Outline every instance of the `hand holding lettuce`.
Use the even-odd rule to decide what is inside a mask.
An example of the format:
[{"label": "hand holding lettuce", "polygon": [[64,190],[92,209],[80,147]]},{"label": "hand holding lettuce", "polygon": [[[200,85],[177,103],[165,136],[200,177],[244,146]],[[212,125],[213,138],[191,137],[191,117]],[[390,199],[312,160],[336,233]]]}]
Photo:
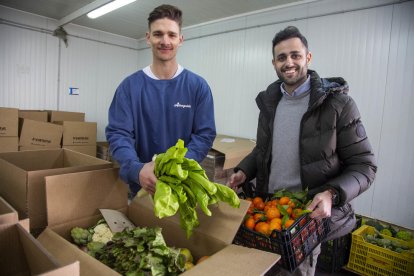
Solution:
[{"label": "hand holding lettuce", "polygon": [[155,174],[157,178],[156,189],[154,196],[154,211],[156,216],[160,218],[171,216],[179,212],[181,226],[186,232],[188,238],[192,235],[193,229],[199,225],[196,209],[198,205],[207,216],[213,215],[207,206],[221,201],[225,202],[234,208],[238,208],[240,204],[240,200],[235,192],[227,186],[209,181],[202,167],[195,160],[184,158],[187,150],[184,146],[184,142],[180,139],[175,146],[171,147],[167,151],[156,156],[155,163]]}]

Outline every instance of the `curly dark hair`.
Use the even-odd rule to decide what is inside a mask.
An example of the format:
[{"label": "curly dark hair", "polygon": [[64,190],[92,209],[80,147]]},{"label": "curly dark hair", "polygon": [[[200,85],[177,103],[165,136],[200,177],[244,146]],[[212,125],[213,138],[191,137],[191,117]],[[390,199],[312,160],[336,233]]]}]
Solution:
[{"label": "curly dark hair", "polygon": [[272,41],[272,53],[274,56],[274,49],[277,44],[285,40],[292,38],[299,38],[303,44],[306,48],[308,51],[308,43],[306,38],[302,35],[297,27],[293,26],[289,26],[284,29],[278,32],[275,36]]},{"label": "curly dark hair", "polygon": [[159,19],[167,18],[174,21],[179,25],[179,26],[181,30],[182,22],[182,12],[178,7],[171,5],[165,4],[157,7],[149,14],[148,21],[148,27],[150,28],[151,23]]}]

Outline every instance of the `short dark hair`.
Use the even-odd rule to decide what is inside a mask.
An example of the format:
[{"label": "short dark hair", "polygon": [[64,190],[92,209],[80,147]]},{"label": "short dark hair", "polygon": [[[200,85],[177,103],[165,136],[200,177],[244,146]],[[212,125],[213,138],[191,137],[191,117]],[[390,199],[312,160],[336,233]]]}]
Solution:
[{"label": "short dark hair", "polygon": [[306,38],[302,35],[297,27],[293,26],[289,26],[284,29],[278,32],[275,36],[272,41],[272,53],[274,56],[274,49],[277,44],[285,40],[292,38],[299,38],[303,44],[306,48],[308,51],[308,43]]},{"label": "short dark hair", "polygon": [[164,4],[157,7],[149,14],[148,21],[148,28],[150,28],[151,23],[159,19],[167,18],[174,21],[178,24],[180,29],[181,29],[182,23],[182,11],[178,8],[176,6]]}]

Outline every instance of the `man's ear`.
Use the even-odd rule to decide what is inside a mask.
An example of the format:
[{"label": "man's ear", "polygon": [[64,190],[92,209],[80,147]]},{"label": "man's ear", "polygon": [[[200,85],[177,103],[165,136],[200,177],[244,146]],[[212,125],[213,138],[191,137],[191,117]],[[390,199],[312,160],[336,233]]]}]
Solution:
[{"label": "man's ear", "polygon": [[307,63],[307,65],[309,65],[312,59],[312,53],[310,52],[309,51],[306,57]]},{"label": "man's ear", "polygon": [[183,43],[184,42],[184,38],[182,34],[180,34],[179,41],[179,45],[180,47]]},{"label": "man's ear", "polygon": [[146,35],[146,41],[147,45],[150,45],[149,38],[150,40],[150,33],[148,32],[147,31],[145,37]]},{"label": "man's ear", "polygon": [[272,65],[275,66],[275,59],[273,57],[272,61]]}]

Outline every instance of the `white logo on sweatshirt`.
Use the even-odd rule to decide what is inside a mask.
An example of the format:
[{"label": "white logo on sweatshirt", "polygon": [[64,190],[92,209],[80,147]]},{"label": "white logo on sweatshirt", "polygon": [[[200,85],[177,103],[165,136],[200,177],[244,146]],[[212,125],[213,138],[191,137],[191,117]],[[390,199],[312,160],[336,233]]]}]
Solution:
[{"label": "white logo on sweatshirt", "polygon": [[179,108],[184,108],[182,109],[187,108],[191,108],[191,105],[188,104],[188,105],[181,104],[178,102],[173,106]]}]

